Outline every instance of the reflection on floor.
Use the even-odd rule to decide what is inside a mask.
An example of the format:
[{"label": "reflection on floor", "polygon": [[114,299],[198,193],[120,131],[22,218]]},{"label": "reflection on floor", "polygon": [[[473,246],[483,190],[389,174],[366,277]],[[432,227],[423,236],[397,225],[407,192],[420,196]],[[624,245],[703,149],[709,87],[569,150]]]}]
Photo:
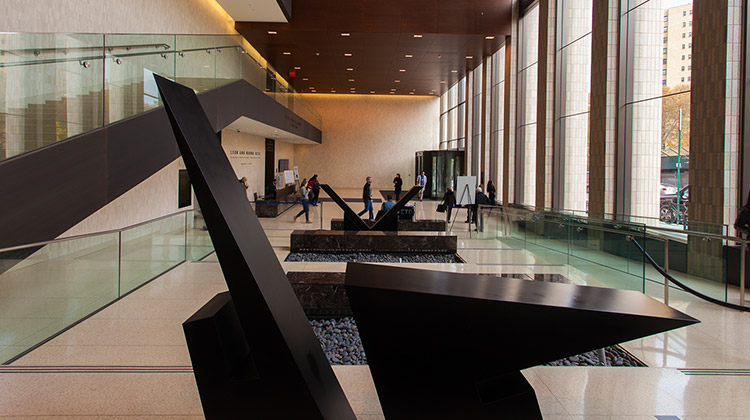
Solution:
[{"label": "reflection on floor", "polygon": [[[0,418],[49,419],[202,419],[202,412],[180,324],[216,293],[227,290],[214,254],[200,263],[184,263],[8,366],[0,367]],[[750,380],[750,316],[700,302],[685,293],[672,291],[670,305],[704,321],[696,326],[627,343],[623,346],[651,367],[641,368],[535,367],[524,372],[536,390],[545,419],[559,420],[606,419],[653,420],[660,416],[672,419],[748,419],[750,400],[746,395]],[[571,265],[549,253],[533,253],[515,246],[512,241],[478,239],[476,233],[470,233],[466,224],[456,223],[453,230],[459,234],[459,252],[467,264],[401,264],[415,268],[493,274],[511,273],[519,276],[556,275],[576,283],[600,286],[631,284],[631,276],[597,266]],[[384,419],[367,366],[338,366],[333,367],[359,419]],[[312,225],[292,221],[292,210],[276,219],[261,220],[280,261],[289,253],[289,235],[293,229],[316,229],[343,215],[333,203],[311,208]],[[286,271],[345,271],[345,263],[282,262]],[[417,218],[439,218],[433,201],[415,202]],[[648,284],[650,295],[660,297],[660,285]],[[357,191],[341,191],[349,197]]]}]

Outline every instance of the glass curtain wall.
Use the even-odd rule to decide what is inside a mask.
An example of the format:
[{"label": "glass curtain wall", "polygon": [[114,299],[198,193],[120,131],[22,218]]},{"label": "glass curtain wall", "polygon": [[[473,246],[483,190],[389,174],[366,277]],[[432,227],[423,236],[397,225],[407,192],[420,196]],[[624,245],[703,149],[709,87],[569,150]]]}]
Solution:
[{"label": "glass curtain wall", "polygon": [[625,53],[622,80],[625,94],[624,119],[625,161],[621,163],[625,166],[624,191],[630,195],[623,213],[635,216],[658,218],[667,223],[685,223],[688,217],[689,182],[690,117],[691,62],[692,56],[692,0],[622,0],[621,6],[622,49]]},{"label": "glass curtain wall", "polygon": [[503,167],[503,149],[504,127],[505,67],[505,46],[502,46],[491,58],[491,63],[492,69],[491,74],[489,111],[490,125],[490,178],[496,186],[497,190],[497,201],[502,203]]},{"label": "glass curtain wall", "polygon": [[440,136],[440,150],[462,150],[465,146],[465,120],[466,102],[465,79],[462,79],[441,96]]},{"label": "glass curtain wall", "polygon": [[594,0],[558,0],[558,15],[556,57],[557,74],[556,109],[556,130],[558,157],[556,168],[557,188],[560,189],[561,199],[556,200],[556,206],[567,210],[588,211],[589,118],[591,86],[592,10]]},{"label": "glass curtain wall", "polygon": [[516,158],[520,179],[516,186],[516,199],[518,203],[532,206],[535,205],[536,185],[536,156],[538,59],[539,15],[539,7],[537,3],[521,17],[519,24],[520,41],[519,45],[518,102],[518,107],[517,154]]},{"label": "glass curtain wall", "polygon": [[483,65],[481,64],[468,74],[466,78],[470,78],[471,105],[469,111],[471,125],[470,134],[471,138],[470,151],[471,155],[470,162],[470,174],[477,175],[478,184],[484,181],[481,176],[482,172],[481,161],[482,163],[482,154],[486,151],[482,148],[483,130],[484,123],[482,110],[483,82],[482,84]]}]

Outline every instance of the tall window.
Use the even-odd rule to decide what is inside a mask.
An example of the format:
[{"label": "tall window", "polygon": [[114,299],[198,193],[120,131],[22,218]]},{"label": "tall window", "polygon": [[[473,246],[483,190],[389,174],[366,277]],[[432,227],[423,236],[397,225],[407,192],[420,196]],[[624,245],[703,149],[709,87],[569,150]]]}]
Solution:
[{"label": "tall window", "polygon": [[[620,117],[624,123],[621,135],[622,177],[619,182],[625,195],[621,211],[625,214],[653,218],[669,223],[685,222],[688,208],[690,121],[691,42],[686,44],[682,36],[684,23],[690,23],[692,16],[692,0],[623,0],[622,15],[622,35],[621,92],[625,92]],[[667,42],[662,41],[666,33]]]},{"label": "tall window", "polygon": [[505,197],[502,197],[503,173],[503,151],[505,98],[505,57],[506,51],[503,45],[491,58],[490,107],[489,106],[490,124],[490,171],[489,180],[493,181],[497,188],[497,199],[500,203]]},{"label": "tall window", "polygon": [[440,150],[458,150],[465,148],[465,116],[466,96],[465,87],[466,79],[462,79],[441,96],[440,136]]},{"label": "tall window", "polygon": [[588,210],[589,115],[590,105],[591,81],[592,14],[593,0],[559,0],[558,5],[558,27],[556,63],[557,90],[556,97],[556,149],[560,151],[557,156],[556,169],[558,196],[555,205],[564,209],[584,211]]},{"label": "tall window", "polygon": [[539,7],[537,3],[520,19],[519,26],[520,41],[519,46],[518,101],[518,115],[517,152],[516,160],[520,178],[516,186],[517,190],[516,201],[531,206],[535,205],[536,181],[536,150],[537,122],[537,91],[538,69]]}]

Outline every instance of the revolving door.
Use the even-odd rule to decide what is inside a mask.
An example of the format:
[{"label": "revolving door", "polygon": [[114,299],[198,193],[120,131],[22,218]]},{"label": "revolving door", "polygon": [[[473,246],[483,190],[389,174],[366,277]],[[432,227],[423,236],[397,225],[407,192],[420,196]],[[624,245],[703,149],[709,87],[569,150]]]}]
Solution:
[{"label": "revolving door", "polygon": [[426,151],[416,152],[415,161],[415,180],[423,170],[427,178],[427,183],[425,188],[424,197],[431,199],[442,199],[447,187],[452,187],[455,191],[457,177],[464,174],[464,151],[457,151],[441,150],[439,151]]}]

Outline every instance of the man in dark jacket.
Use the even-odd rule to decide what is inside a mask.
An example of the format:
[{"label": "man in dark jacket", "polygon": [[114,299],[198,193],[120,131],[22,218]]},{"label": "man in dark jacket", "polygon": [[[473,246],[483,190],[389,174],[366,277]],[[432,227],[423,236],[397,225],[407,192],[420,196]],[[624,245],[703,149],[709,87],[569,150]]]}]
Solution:
[{"label": "man in dark jacket", "polygon": [[456,199],[455,194],[452,188],[448,187],[444,195],[442,202],[445,206],[447,215],[447,220],[450,221],[451,219],[452,207],[456,205]]},{"label": "man in dark jacket", "polygon": [[490,201],[488,197],[482,191],[482,187],[477,187],[475,199],[475,203],[472,207],[472,222],[477,225],[479,205],[489,205]]},{"label": "man in dark jacket", "polygon": [[362,197],[364,204],[365,208],[357,215],[360,216],[369,211],[369,218],[371,221],[374,217],[373,212],[372,200],[371,187],[372,180],[369,176],[366,178],[366,182],[363,187],[363,193]]},{"label": "man in dark jacket", "polygon": [[397,202],[400,198],[400,193],[401,195],[403,181],[398,172],[396,176],[393,181],[394,186],[395,190],[395,199]]}]

